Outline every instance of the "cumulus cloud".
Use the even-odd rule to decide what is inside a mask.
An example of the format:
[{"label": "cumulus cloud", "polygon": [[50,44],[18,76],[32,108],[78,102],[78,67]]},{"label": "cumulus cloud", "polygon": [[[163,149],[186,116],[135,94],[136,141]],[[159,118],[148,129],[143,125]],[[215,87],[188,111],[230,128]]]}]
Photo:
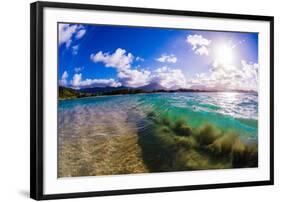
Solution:
[{"label": "cumulus cloud", "polygon": [[168,89],[172,89],[185,88],[186,86],[186,79],[184,75],[180,69],[172,69],[166,66],[165,66],[155,70],[152,76],[152,82],[155,82],[159,84]]},{"label": "cumulus cloud", "polygon": [[164,63],[164,62],[171,63],[176,63],[177,61],[177,57],[173,54],[169,55],[165,54],[163,54],[158,58],[155,59],[158,61]]},{"label": "cumulus cloud", "polygon": [[[118,82],[120,82],[122,86],[133,87],[138,87],[142,86],[147,85],[152,82],[156,82],[164,87],[169,89],[178,88],[184,88],[186,85],[186,80],[181,70],[179,69],[174,69],[166,67],[159,68],[152,72],[148,70],[140,69],[141,70],[132,67],[133,60],[138,60],[131,53],[127,53],[124,49],[119,48],[113,53],[105,53],[101,51],[94,54],[91,54],[90,59],[94,62],[101,62],[107,67],[115,68],[117,70],[117,74]],[[162,55],[159,59],[160,61],[174,63],[178,60],[174,55]]]},{"label": "cumulus cloud", "polygon": [[82,73],[75,73],[71,82],[72,87],[76,88],[77,89],[88,87],[104,87],[108,86],[113,87],[117,87],[121,86],[121,83],[118,82],[113,79],[87,79],[83,80],[82,75]]},{"label": "cumulus cloud", "polygon": [[59,81],[59,85],[62,86],[67,86],[67,81],[68,75],[67,71],[64,71],[60,80]]},{"label": "cumulus cloud", "polygon": [[[78,67],[74,69],[76,73],[70,83],[71,86],[75,88],[112,86],[113,87],[123,86],[132,87],[138,87],[150,84],[151,83],[157,83],[168,89],[193,88],[211,90],[211,89],[218,90],[257,90],[258,86],[258,64],[241,60],[240,65],[233,65],[215,60],[207,72],[202,73],[198,73],[192,78],[187,80],[181,69],[173,68],[165,66],[152,71],[142,69],[141,66],[133,66],[132,64],[136,59],[133,54],[123,49],[119,48],[112,53],[104,52],[100,51],[94,54],[91,54],[90,59],[95,63],[99,62],[103,63],[105,67],[116,69],[117,75],[117,79],[83,79],[81,71],[83,67]],[[67,86],[67,79],[68,75],[66,71],[62,76],[60,83]],[[203,52],[200,54],[207,54],[202,50],[202,46],[196,45],[199,43],[195,43],[195,50]],[[211,42],[203,42],[199,44],[208,44]]]},{"label": "cumulus cloud", "polygon": [[84,68],[85,67],[75,67],[74,70],[75,73],[77,73],[81,72]]},{"label": "cumulus cloud", "polygon": [[258,78],[258,71],[259,65],[256,63],[251,63],[253,62],[248,63],[244,60],[241,60],[241,62],[243,69],[244,74],[245,72],[245,77],[247,78],[251,78],[257,80]]},{"label": "cumulus cloud", "polygon": [[203,54],[208,55],[209,55],[209,52],[206,46],[202,46],[198,48],[195,50],[195,51],[196,54],[201,55],[205,55]]},{"label": "cumulus cloud", "polygon": [[125,49],[118,48],[115,52],[111,54],[109,53],[105,53],[101,51],[95,54],[91,54],[90,59],[94,62],[101,62],[107,67],[115,68],[117,70],[117,74],[118,80],[122,85],[130,87],[137,87],[145,85],[149,83],[150,76],[150,72],[145,70],[140,70],[134,69],[133,70],[132,65],[134,58],[134,57],[132,53],[127,53]]},{"label": "cumulus cloud", "polygon": [[191,87],[198,86],[200,85],[200,88],[208,89],[229,90],[253,90],[258,91],[258,64],[249,62],[242,60],[240,65],[236,66],[232,65],[228,65],[214,62],[211,67],[209,73],[205,74],[206,73],[197,74],[196,77],[188,82]]},{"label": "cumulus cloud", "polygon": [[83,37],[85,35],[86,31],[85,27],[81,25],[75,24],[66,24],[60,23],[59,26],[59,45],[61,45],[65,44],[65,45],[68,49],[71,45],[74,39],[79,39]]},{"label": "cumulus cloud", "polygon": [[73,55],[77,55],[78,54],[79,46],[80,45],[76,45],[72,46],[72,53]]},{"label": "cumulus cloud", "polygon": [[76,39],[80,39],[85,35],[86,31],[85,29],[81,29],[76,33],[75,37]]},{"label": "cumulus cloud", "polygon": [[151,72],[146,70],[128,69],[126,69],[126,70],[118,72],[118,78],[122,85],[130,87],[138,87],[143,86],[149,84],[150,80],[150,78]]},{"label": "cumulus cloud", "polygon": [[211,44],[211,40],[209,40],[201,35],[194,34],[196,35],[188,35],[186,38],[186,42],[192,46],[192,50],[196,53],[194,54],[203,55],[209,55],[209,53],[208,46]]},{"label": "cumulus cloud", "polygon": [[133,61],[134,57],[131,53],[127,53],[126,55],[126,50],[119,48],[112,54],[108,53],[104,53],[101,51],[95,54],[91,54],[91,56],[90,57],[93,62],[102,62],[107,67],[111,67],[116,68],[121,71],[130,68]]},{"label": "cumulus cloud", "polygon": [[258,89],[258,71],[259,65],[256,63],[247,63],[247,62],[243,60],[241,61],[242,67],[242,71],[244,74],[244,79],[248,81],[248,85],[251,89],[256,90]]},{"label": "cumulus cloud", "polygon": [[82,79],[82,74],[81,73],[79,74],[74,74],[73,78],[71,82],[72,86],[76,87],[80,87],[80,86]]},{"label": "cumulus cloud", "polygon": [[136,61],[144,61],[144,58],[137,56],[136,59]]}]

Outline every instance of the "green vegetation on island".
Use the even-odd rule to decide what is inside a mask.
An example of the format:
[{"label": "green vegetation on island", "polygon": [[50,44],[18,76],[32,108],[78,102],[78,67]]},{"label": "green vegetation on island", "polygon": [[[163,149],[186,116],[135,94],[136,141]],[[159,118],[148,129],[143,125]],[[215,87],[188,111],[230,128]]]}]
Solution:
[{"label": "green vegetation on island", "polygon": [[92,95],[88,93],[84,93],[77,91],[79,90],[75,90],[70,88],[62,87],[60,85],[59,90],[59,99],[61,100],[68,99],[72,99],[77,98],[88,97]]},{"label": "green vegetation on island", "polygon": [[101,92],[92,93],[84,92],[80,90],[77,90],[69,88],[63,87],[59,87],[59,99],[61,100],[68,99],[81,98],[95,96],[113,95],[128,94],[129,94],[148,93],[149,92],[141,89],[119,89],[111,91]]},{"label": "green vegetation on island", "polygon": [[[151,93],[164,93],[185,92],[220,92],[222,91],[210,90],[186,89],[181,89],[171,90],[159,88],[155,89],[149,89],[145,87],[141,88],[115,87],[117,88],[111,87],[105,87],[81,89],[76,89],[65,87],[59,86],[59,100],[71,99],[89,97],[96,96],[115,95],[130,94]],[[238,91],[225,91],[227,92],[231,92],[250,93],[257,93],[254,91],[241,91],[236,90]]]}]

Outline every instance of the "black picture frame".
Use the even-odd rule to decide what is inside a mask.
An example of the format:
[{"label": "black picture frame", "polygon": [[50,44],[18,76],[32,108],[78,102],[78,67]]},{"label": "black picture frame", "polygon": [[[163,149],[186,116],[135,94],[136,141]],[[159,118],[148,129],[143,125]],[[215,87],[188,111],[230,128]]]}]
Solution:
[{"label": "black picture frame", "polygon": [[[274,185],[274,79],[274,17],[270,16],[247,15],[220,13],[187,11],[179,10],[157,9],[130,7],[110,6],[68,3],[45,2],[35,2],[30,5],[30,45],[31,49],[30,56],[31,67],[30,72],[30,142],[30,197],[37,200],[71,198],[113,195],[131,194],[178,191],[221,188],[268,185]],[[86,192],[44,195],[43,190],[43,110],[43,40],[44,42],[43,33],[43,9],[47,7],[52,8],[61,8],[87,10],[112,11],[136,13],[157,14],[187,16],[205,17],[229,19],[266,21],[270,23],[270,90],[270,121],[270,179],[265,181],[255,181],[232,183],[210,184],[167,187],[160,187],[136,189]]]}]

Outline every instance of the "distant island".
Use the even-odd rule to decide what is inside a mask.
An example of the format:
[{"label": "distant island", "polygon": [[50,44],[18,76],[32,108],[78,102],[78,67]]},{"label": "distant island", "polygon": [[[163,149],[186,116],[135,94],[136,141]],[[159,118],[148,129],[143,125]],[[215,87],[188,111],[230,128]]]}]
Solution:
[{"label": "distant island", "polygon": [[257,93],[256,91],[250,90],[229,90],[205,89],[189,89],[185,88],[171,89],[167,89],[162,86],[156,83],[152,83],[145,86],[134,88],[122,86],[118,87],[109,87],[111,86],[103,87],[92,87],[79,89],[75,89],[70,87],[67,87],[59,86],[59,98],[60,100],[71,99],[89,97],[96,96],[115,95],[130,94],[151,93],[161,93],[159,92],[165,93],[186,92],[229,92],[250,93]]}]

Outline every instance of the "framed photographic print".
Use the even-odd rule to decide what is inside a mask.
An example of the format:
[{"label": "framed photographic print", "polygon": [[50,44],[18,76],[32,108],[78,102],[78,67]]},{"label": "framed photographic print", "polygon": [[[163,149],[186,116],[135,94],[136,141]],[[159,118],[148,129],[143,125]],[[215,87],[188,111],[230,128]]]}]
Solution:
[{"label": "framed photographic print", "polygon": [[36,200],[111,195],[160,192],[250,186],[273,184],[273,37],[273,17],[264,16],[124,7],[48,2],[36,2],[31,4],[31,197]]}]

